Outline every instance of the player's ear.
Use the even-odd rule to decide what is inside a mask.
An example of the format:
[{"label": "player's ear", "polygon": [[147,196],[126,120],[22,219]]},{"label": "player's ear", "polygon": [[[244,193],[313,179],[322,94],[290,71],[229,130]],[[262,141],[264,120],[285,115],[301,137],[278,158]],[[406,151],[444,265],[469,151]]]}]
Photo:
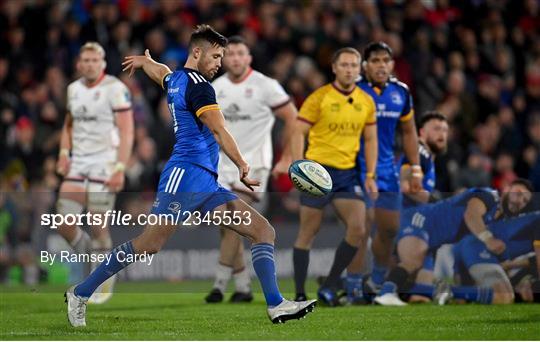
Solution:
[{"label": "player's ear", "polygon": [[362,62],[362,67],[365,68],[366,68],[367,64],[367,61],[365,60],[363,61]]},{"label": "player's ear", "polygon": [[202,52],[202,50],[199,46],[195,46],[192,50],[192,52],[194,59],[198,59],[200,56]]},{"label": "player's ear", "polygon": [[252,60],[252,56],[250,53],[248,56],[248,64],[251,65]]},{"label": "player's ear", "polygon": [[103,60],[102,63],[102,69],[105,70],[107,65],[107,64],[106,60]]}]

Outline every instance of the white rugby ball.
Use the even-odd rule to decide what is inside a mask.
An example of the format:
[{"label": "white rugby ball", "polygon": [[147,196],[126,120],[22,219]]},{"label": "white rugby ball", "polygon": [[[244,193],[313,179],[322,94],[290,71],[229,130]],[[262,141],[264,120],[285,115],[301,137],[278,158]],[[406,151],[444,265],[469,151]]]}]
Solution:
[{"label": "white rugby ball", "polygon": [[300,191],[317,197],[321,197],[329,193],[332,189],[333,184],[331,176],[323,166],[316,162],[309,160],[299,160],[292,163],[289,169],[289,177],[296,188]]}]

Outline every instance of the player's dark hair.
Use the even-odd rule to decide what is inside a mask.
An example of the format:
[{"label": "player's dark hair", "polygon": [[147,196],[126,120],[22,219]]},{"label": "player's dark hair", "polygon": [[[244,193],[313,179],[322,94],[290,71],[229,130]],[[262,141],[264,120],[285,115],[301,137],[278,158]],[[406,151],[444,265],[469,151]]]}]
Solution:
[{"label": "player's dark hair", "polygon": [[521,178],[517,178],[510,183],[510,186],[517,185],[521,185],[525,187],[529,191],[533,194],[530,200],[523,209],[522,209],[517,213],[511,213],[508,207],[508,196],[503,196],[502,201],[503,217],[507,217],[505,218],[516,216],[523,213],[528,213],[539,209],[539,202],[538,204],[539,199],[537,195],[534,191],[534,186],[529,180]]},{"label": "player's dark hair", "polygon": [[203,42],[207,42],[213,45],[217,45],[223,47],[227,46],[227,39],[222,35],[216,31],[209,25],[205,24],[202,24],[197,26],[191,35],[189,46],[190,51],[194,45],[199,44]]},{"label": "player's dark hair", "polygon": [[529,180],[522,178],[517,178],[510,183],[510,186],[517,185],[521,185],[525,187],[526,189],[532,193],[534,192],[534,188],[533,184]]},{"label": "player's dark hair", "polygon": [[341,48],[334,52],[334,53],[332,57],[332,64],[334,64],[339,58],[341,54],[346,53],[350,53],[356,55],[359,59],[361,58],[361,54],[360,53],[357,49],[350,47],[343,47],[345,48]]},{"label": "player's dark hair", "polygon": [[228,41],[227,45],[228,44],[242,44],[247,46],[246,40],[241,36],[239,35],[235,35],[233,36],[232,36],[227,39]]},{"label": "player's dark hair", "polygon": [[421,117],[419,123],[418,127],[419,129],[424,127],[426,123],[432,120],[436,120],[441,121],[448,122],[448,121],[445,115],[437,111],[425,111]]},{"label": "player's dark hair", "polygon": [[392,59],[393,57],[393,52],[389,45],[384,42],[380,41],[378,42],[372,42],[370,43],[365,47],[363,55],[365,60],[368,60],[372,54],[376,52],[383,51],[387,52]]}]

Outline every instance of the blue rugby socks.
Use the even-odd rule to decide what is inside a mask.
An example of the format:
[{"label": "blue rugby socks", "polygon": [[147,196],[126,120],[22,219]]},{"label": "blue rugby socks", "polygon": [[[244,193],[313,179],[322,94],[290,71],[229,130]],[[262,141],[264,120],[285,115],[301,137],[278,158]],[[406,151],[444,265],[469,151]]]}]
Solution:
[{"label": "blue rugby socks", "polygon": [[267,243],[260,243],[258,244],[254,244],[251,249],[253,266],[258,277],[267,303],[270,308],[278,305],[284,300],[278,288],[274,260],[274,246]]}]

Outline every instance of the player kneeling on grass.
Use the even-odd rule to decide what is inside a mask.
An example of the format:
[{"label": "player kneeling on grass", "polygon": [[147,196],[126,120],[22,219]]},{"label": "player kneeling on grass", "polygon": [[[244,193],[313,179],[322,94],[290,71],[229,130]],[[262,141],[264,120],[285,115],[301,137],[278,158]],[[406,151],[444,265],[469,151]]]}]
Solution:
[{"label": "player kneeling on grass", "polygon": [[[514,290],[509,277],[502,266],[501,261],[508,261],[531,252],[536,249],[537,258],[540,254],[540,247],[533,247],[533,241],[540,241],[540,211],[522,214],[516,217],[507,217],[513,216],[518,208],[529,201],[532,191],[529,183],[514,183],[503,197],[503,206],[508,214],[504,218],[488,223],[489,232],[486,236],[492,236],[504,242],[505,250],[501,253],[495,253],[487,249],[485,244],[477,237],[473,235],[469,235],[453,246],[452,250],[454,257],[454,266],[455,272],[461,284],[466,285],[475,285],[483,288],[487,303],[500,304],[510,304],[514,302]],[[473,298],[468,301],[475,301]],[[538,210],[539,208],[531,208]]]},{"label": "player kneeling on grass", "polygon": [[[527,181],[519,179],[512,183],[511,192],[504,194],[501,202],[495,190],[487,188],[480,189],[474,188],[443,201],[408,210],[403,213],[403,222],[407,224],[402,226],[398,235],[397,250],[399,261],[398,265],[391,270],[381,290],[375,299],[376,303],[383,305],[406,305],[398,296],[398,292],[419,293],[429,293],[430,285],[416,284],[412,287],[410,280],[423,265],[427,255],[434,252],[442,245],[459,241],[469,231],[482,241],[486,249],[495,254],[501,254],[505,249],[505,243],[492,235],[488,228],[486,222],[508,215],[515,215],[520,213],[529,203],[531,196],[512,196],[508,194],[526,190]],[[480,302],[489,303],[493,300],[486,294],[479,293],[483,288],[474,287],[453,293],[455,297],[465,297],[462,299],[478,298]]]},{"label": "player kneeling on grass", "polygon": [[[217,181],[217,169],[220,146],[238,168],[242,183],[251,189],[260,183],[248,178],[249,166],[239,151],[236,142],[225,127],[223,115],[218,107],[214,90],[207,80],[213,78],[219,69],[227,39],[207,25],[201,25],[193,33],[190,40],[188,59],[184,67],[173,73],[167,66],[153,61],[147,49],[144,56],[128,56],[123,64],[132,76],[136,68],[142,68],[147,75],[166,90],[169,107],[173,118],[176,141],[172,155],[161,174],[156,198],[151,214],[176,214],[180,211],[188,215],[195,213],[202,216],[211,211],[213,217],[219,217],[221,222],[228,222],[225,228],[232,229],[251,240],[253,266],[258,277],[268,306],[267,313],[272,322],[277,323],[304,316],[314,308],[315,300],[296,302],[284,299],[278,288],[273,254],[275,235],[274,229],[265,218],[230,191],[222,187]],[[125,259],[138,254],[156,254],[176,229],[176,225],[169,221],[164,225],[147,225],[142,234],[112,250],[110,261],[102,263],[79,285],[71,287],[66,293],[68,319],[72,326],[86,326],[86,302],[99,285],[130,264]],[[238,212],[243,219],[238,220]]]}]

